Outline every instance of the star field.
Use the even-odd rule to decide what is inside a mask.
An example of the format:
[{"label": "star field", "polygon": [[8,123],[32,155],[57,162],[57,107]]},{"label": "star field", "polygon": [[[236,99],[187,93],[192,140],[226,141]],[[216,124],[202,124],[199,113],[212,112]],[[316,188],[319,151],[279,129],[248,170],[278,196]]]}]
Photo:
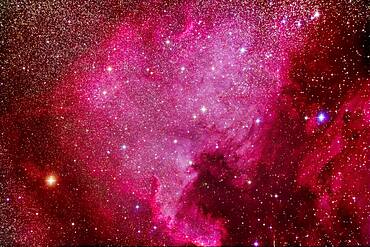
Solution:
[{"label": "star field", "polygon": [[113,1],[91,1],[81,4],[74,1],[8,1],[1,3],[0,124],[0,245],[56,246],[65,245],[194,245],[205,246],[238,245],[251,246],[314,245],[370,245],[370,169],[369,164],[370,132],[370,44],[369,3],[365,1],[160,1]]}]

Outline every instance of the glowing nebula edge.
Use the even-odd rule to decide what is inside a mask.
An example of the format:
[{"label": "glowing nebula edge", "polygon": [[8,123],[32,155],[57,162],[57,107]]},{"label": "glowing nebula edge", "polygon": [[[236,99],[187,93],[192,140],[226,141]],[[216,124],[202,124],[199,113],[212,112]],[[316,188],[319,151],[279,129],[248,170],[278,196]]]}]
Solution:
[{"label": "glowing nebula edge", "polygon": [[231,245],[259,246],[304,245],[370,245],[370,169],[369,158],[370,136],[370,38],[369,3],[365,1],[210,1],[109,1],[104,2],[47,1],[43,3],[11,1],[1,4],[1,34],[0,129],[0,245],[48,246],[75,245],[193,245],[208,246]]}]

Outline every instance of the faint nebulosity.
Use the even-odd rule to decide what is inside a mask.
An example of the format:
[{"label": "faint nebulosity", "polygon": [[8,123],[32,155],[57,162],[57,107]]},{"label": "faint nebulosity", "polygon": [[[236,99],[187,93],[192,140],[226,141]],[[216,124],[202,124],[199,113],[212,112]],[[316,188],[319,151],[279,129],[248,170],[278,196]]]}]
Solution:
[{"label": "faint nebulosity", "polygon": [[7,0],[0,4],[0,237],[0,245],[48,246],[89,245],[244,245],[248,246],[315,245],[370,245],[370,228],[370,3],[366,1],[346,0],[238,1],[234,0],[144,1],[25,1]]}]

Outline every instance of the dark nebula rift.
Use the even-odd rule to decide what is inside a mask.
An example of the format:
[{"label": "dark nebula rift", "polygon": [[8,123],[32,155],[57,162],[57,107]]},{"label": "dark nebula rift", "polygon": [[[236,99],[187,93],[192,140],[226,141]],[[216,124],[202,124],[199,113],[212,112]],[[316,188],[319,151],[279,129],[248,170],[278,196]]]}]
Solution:
[{"label": "dark nebula rift", "polygon": [[370,245],[370,169],[369,159],[370,137],[370,41],[369,2],[363,1],[112,1],[103,2],[48,1],[41,3],[26,1],[7,1],[1,4],[0,159],[1,168],[0,189],[0,245],[52,246],[69,245],[197,245],[210,246],[229,245],[264,246],[301,245]]}]

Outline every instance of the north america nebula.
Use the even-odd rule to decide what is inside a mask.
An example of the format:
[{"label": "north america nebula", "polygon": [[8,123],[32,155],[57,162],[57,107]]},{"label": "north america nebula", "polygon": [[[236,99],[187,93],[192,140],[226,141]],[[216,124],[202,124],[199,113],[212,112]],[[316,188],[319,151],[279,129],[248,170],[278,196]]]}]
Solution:
[{"label": "north america nebula", "polygon": [[370,245],[370,168],[369,159],[370,135],[370,2],[357,0],[273,1],[194,0],[186,1],[47,1],[43,2],[10,0],[1,3],[0,151],[1,176],[0,181],[0,245],[13,246],[125,245],[266,246],[301,245]]}]

